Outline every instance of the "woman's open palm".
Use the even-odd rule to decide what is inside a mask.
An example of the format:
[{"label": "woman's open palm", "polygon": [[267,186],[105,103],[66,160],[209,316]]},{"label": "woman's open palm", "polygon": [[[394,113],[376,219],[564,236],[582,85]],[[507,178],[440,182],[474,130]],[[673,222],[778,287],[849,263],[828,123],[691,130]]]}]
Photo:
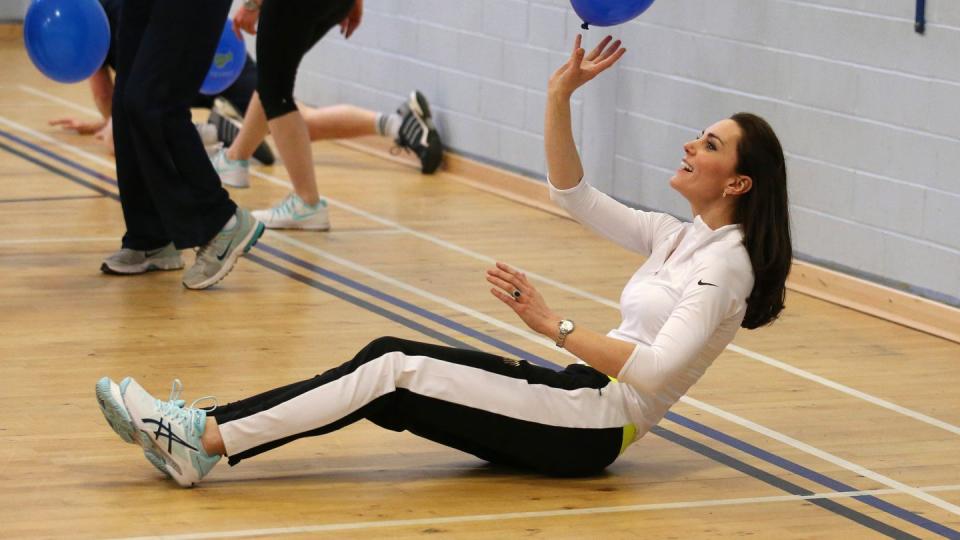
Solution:
[{"label": "woman's open palm", "polygon": [[612,41],[611,35],[606,37],[588,54],[581,48],[582,36],[578,34],[575,40],[575,45],[572,53],[568,61],[554,72],[549,81],[548,86],[549,91],[557,91],[569,96],[578,88],[615,64],[626,51],[621,45],[621,40]]}]

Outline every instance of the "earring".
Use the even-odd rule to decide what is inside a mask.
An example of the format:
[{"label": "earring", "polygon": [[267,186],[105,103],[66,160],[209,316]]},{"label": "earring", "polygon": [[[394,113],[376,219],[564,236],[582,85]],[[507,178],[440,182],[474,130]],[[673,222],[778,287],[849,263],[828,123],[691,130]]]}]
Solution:
[{"label": "earring", "polygon": [[725,198],[727,196],[727,192],[724,190],[722,194],[722,198]]}]

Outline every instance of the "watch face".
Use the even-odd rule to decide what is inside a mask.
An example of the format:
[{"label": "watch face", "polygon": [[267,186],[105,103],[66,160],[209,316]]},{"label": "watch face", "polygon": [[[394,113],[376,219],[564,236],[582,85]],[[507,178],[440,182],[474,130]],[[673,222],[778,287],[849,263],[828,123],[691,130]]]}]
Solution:
[{"label": "watch face", "polygon": [[560,324],[559,329],[560,327],[560,331],[564,333],[568,333],[573,330],[574,326],[573,322],[568,320],[563,320]]}]

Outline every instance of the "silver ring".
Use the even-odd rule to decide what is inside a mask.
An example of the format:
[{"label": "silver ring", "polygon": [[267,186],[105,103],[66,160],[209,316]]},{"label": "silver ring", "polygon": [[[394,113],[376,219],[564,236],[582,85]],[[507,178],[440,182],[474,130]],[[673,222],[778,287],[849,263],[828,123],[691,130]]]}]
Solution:
[{"label": "silver ring", "polygon": [[515,300],[519,300],[519,299],[521,296],[521,291],[517,289],[514,289],[512,293],[512,295]]}]

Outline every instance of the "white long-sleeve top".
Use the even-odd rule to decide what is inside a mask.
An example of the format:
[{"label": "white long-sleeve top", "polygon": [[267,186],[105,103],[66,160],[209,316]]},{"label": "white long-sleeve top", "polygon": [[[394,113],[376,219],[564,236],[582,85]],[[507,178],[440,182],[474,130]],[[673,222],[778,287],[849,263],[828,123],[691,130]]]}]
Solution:
[{"label": "white long-sleeve top", "polygon": [[754,283],[752,268],[739,225],[733,224],[713,230],[697,216],[692,223],[685,223],[667,214],[635,210],[624,205],[582,181],[575,187],[561,191],[550,184],[551,198],[582,224],[623,247],[649,257],[625,285],[620,300],[621,324],[606,336],[637,344],[617,377],[622,391],[617,392],[637,428],[637,439],[663,418],[667,411],[704,373],[713,361],[732,340],[746,313],[746,302]]}]

